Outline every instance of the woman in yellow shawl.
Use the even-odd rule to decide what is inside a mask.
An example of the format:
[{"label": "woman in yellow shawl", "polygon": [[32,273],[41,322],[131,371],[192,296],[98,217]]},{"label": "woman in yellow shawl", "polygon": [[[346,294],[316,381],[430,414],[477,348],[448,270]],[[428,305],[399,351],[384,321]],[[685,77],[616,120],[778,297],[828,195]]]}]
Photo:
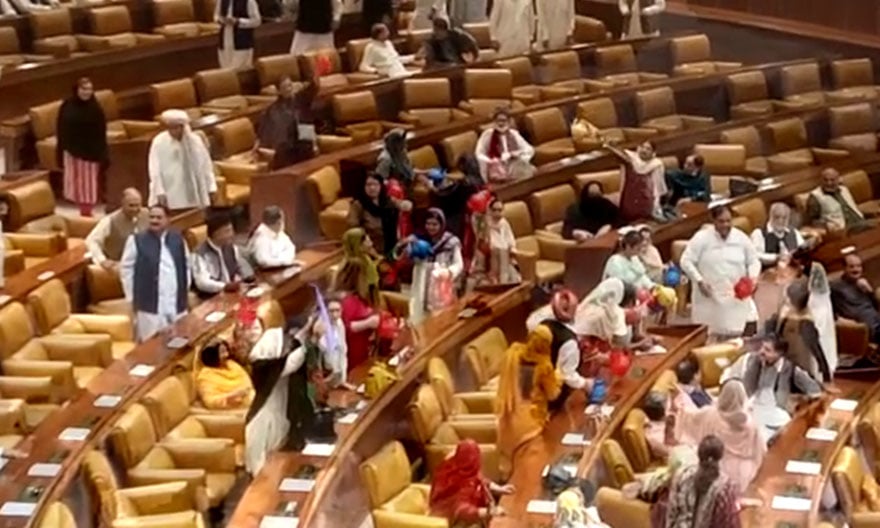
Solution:
[{"label": "woman in yellow shawl", "polygon": [[500,469],[503,474],[508,474],[516,451],[519,447],[540,434],[549,417],[548,403],[559,396],[562,386],[562,380],[555,370],[551,356],[552,332],[546,325],[539,325],[529,334],[526,344],[516,342],[508,349],[503,370],[500,377],[496,406],[496,413],[498,417],[498,445],[500,456]]},{"label": "woman in yellow shawl", "polygon": [[379,309],[381,301],[379,289],[379,274],[376,262],[372,255],[373,245],[363,228],[352,228],[345,232],[343,239],[344,262],[336,277],[334,289],[343,294],[341,315],[345,328],[349,370],[365,362],[369,357],[374,334],[380,323]]},{"label": "woman in yellow shawl", "polygon": [[198,394],[206,409],[223,410],[246,409],[250,406],[254,396],[254,389],[250,377],[245,368],[230,357],[228,344],[224,341],[220,341],[209,344],[201,351],[200,356],[202,365],[196,377],[196,386]]}]

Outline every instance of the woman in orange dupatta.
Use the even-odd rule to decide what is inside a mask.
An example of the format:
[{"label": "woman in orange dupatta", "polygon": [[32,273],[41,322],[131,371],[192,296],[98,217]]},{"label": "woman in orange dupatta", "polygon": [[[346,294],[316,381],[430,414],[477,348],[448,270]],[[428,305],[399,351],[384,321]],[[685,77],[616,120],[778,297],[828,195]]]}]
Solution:
[{"label": "woman in orange dupatta", "polygon": [[207,345],[202,351],[200,355],[202,366],[199,370],[196,380],[196,386],[199,397],[207,409],[218,410],[248,409],[254,396],[254,389],[250,376],[244,367],[231,358],[228,344],[224,340]]},{"label": "woman in orange dupatta", "polygon": [[496,413],[498,417],[498,446],[500,458],[499,464],[502,476],[509,474],[514,456],[518,448],[540,434],[549,417],[548,404],[559,396],[562,386],[562,380],[555,370],[551,355],[552,331],[544,324],[537,326],[529,335],[526,343],[515,343],[508,349],[503,371],[501,373],[497,395]]}]

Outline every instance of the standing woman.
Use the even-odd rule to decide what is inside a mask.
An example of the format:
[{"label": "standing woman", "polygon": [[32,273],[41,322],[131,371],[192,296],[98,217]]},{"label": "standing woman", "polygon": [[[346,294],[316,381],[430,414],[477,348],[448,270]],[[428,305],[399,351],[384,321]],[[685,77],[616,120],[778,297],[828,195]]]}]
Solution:
[{"label": "standing woman", "polygon": [[343,295],[341,306],[347,346],[348,366],[349,371],[369,359],[374,334],[380,323],[379,307],[381,302],[379,290],[379,274],[377,265],[371,254],[373,250],[372,242],[363,228],[350,228],[343,236],[344,263],[336,275],[334,290]]},{"label": "standing woman", "polygon": [[63,180],[64,198],[78,205],[82,216],[91,216],[94,205],[98,202],[99,176],[108,163],[108,152],[106,132],[106,120],[103,110],[94,95],[94,88],[90,78],[84,77],[77,81],[74,95],[63,102],[58,115],[56,156],[58,165],[63,168]]},{"label": "standing woman", "polygon": [[489,203],[487,213],[476,219],[474,227],[477,242],[477,246],[471,270],[471,276],[475,285],[486,284],[508,284],[521,282],[521,277],[515,265],[514,253],[516,246],[515,238],[509,223],[503,215],[504,206],[501,200],[494,197]]},{"label": "standing woman", "polygon": [[606,144],[603,146],[622,161],[622,178],[620,202],[620,210],[623,221],[632,222],[652,218],[663,219],[660,198],[668,192],[665,180],[665,170],[662,160],[657,157],[652,142],[644,141],[635,151],[625,150]]},{"label": "standing woman", "polygon": [[381,255],[388,255],[397,243],[398,218],[401,211],[411,210],[412,204],[406,200],[397,201],[389,197],[384,181],[381,177],[374,173],[369,173],[366,178],[363,190],[351,203],[348,214],[347,221],[350,228],[362,228],[371,241],[377,253]]}]

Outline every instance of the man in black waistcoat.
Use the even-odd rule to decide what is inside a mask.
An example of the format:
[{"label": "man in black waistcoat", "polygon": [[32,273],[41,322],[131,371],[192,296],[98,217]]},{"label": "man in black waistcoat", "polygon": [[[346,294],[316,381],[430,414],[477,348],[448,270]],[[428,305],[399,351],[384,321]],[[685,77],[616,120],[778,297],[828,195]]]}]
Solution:
[{"label": "man in black waistcoat", "polygon": [[540,323],[550,328],[553,335],[551,346],[551,356],[556,369],[563,377],[563,386],[558,398],[548,404],[548,408],[552,411],[561,409],[572,390],[591,390],[591,380],[582,376],[579,371],[581,356],[576,335],[570,326],[573,322],[578,303],[576,295],[570,290],[560,290],[555,293],[551,301],[553,317],[545,319]]},{"label": "man in black waistcoat", "polygon": [[751,239],[763,266],[776,265],[778,261],[788,259],[797,251],[807,246],[806,241],[799,231],[790,225],[790,207],[781,201],[771,204],[768,214],[769,218],[766,225],[757,227],[751,234]]},{"label": "man in black waistcoat", "polygon": [[242,69],[252,68],[253,62],[254,36],[254,29],[261,24],[261,14],[256,0],[217,0],[214,15],[215,20],[222,28],[219,34],[218,51],[218,61],[221,68]]},{"label": "man in black waistcoat", "polygon": [[312,51],[335,48],[334,37],[334,32],[339,26],[342,14],[342,0],[293,0],[291,8],[294,12],[295,24],[295,31],[291,47],[290,54],[297,56]]}]

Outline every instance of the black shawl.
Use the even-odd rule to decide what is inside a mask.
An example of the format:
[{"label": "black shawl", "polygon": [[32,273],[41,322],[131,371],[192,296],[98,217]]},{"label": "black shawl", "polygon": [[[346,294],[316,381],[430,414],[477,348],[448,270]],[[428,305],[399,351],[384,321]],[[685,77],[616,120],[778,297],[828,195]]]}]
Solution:
[{"label": "black shawl", "polygon": [[[246,422],[250,422],[263,406],[279,381],[288,357],[293,352],[302,346],[298,340],[285,334],[283,347],[285,352],[278,358],[261,360],[251,362],[251,377],[256,394],[246,416]],[[307,366],[305,360],[302,366],[287,378],[288,388],[287,416],[291,423],[291,429],[302,421],[307,411],[303,402],[303,397],[310,402],[307,393]]]},{"label": "black shawl", "polygon": [[399,212],[396,206],[387,195],[387,190],[384,181],[383,181],[378,200],[378,204],[369,198],[363,190],[358,194],[357,199],[364,212],[372,216],[381,220],[383,240],[383,248],[381,248],[384,253],[390,253],[397,243],[397,236]]},{"label": "black shawl", "polygon": [[57,125],[57,141],[56,156],[60,166],[65,151],[77,158],[84,160],[102,163],[106,163],[108,155],[106,133],[106,121],[104,113],[100,105],[94,96],[87,100],[83,100],[75,94],[64,101],[59,111]]}]

